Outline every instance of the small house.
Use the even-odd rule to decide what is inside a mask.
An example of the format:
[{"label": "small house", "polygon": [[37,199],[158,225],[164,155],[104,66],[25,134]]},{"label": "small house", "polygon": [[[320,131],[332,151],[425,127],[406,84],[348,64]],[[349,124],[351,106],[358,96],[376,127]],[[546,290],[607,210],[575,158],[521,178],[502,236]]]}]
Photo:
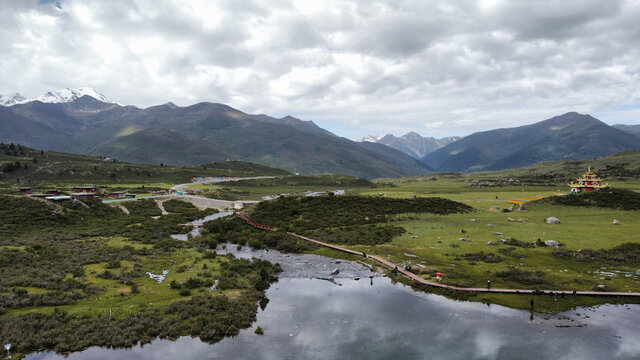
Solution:
[{"label": "small house", "polygon": [[137,198],[137,194],[133,194],[128,193],[124,194],[124,197],[129,199],[133,199]]},{"label": "small house", "polygon": [[93,200],[96,198],[96,194],[95,193],[85,192],[75,192],[72,194],[72,198],[74,199],[83,200]]},{"label": "small house", "polygon": [[23,194],[27,195],[28,194],[32,194],[32,188],[30,187],[22,187],[24,188],[20,188],[20,193]]},{"label": "small house", "polygon": [[94,185],[90,186],[77,186],[73,188],[73,193],[96,193],[98,188],[97,189],[97,185]]},{"label": "small house", "polygon": [[186,189],[182,192],[185,194],[190,195],[196,195],[202,192],[202,190],[198,189]]},{"label": "small house", "polygon": [[51,189],[47,190],[46,194],[49,195],[61,195],[61,192],[59,190],[55,189]]},{"label": "small house", "polygon": [[113,192],[108,194],[108,198],[113,199],[120,199],[125,198],[126,193],[122,192]]}]

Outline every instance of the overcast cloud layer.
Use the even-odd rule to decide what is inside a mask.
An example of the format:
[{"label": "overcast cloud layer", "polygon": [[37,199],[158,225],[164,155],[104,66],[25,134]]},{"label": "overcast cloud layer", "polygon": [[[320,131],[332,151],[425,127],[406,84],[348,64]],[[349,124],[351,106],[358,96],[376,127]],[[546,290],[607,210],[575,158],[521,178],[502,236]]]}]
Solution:
[{"label": "overcast cloud layer", "polygon": [[517,1],[486,0],[482,1],[330,1],[284,0],[254,1],[64,0],[40,3],[32,0],[3,0],[0,5],[0,92],[18,92],[29,98],[60,88],[87,86],[95,88],[113,101],[145,107],[171,101],[182,107],[203,101],[224,103],[246,112],[283,116],[288,114],[314,122],[340,135],[350,137],[391,132],[399,135],[411,130],[426,136],[465,135],[475,131],[533,123],[569,111],[587,112],[609,123],[640,123],[640,2],[635,0]]}]

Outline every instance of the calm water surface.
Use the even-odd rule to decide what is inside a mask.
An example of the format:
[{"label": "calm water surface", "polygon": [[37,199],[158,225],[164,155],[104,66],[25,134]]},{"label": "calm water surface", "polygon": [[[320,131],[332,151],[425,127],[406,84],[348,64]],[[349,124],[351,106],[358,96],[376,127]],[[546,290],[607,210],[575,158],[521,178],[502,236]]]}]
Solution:
[{"label": "calm water surface", "polygon": [[[210,345],[189,337],[181,337],[177,341],[159,340],[137,348],[112,350],[95,347],[69,355],[69,359],[335,359],[640,359],[640,305],[602,306],[597,308],[579,309],[546,320],[538,316],[530,320],[531,313],[493,305],[454,301],[435,295],[419,293],[383,277],[368,278],[371,272],[362,265],[309,255],[286,255],[271,251],[254,252],[245,247],[240,252],[232,245],[221,251],[231,251],[240,256],[258,256],[283,263],[284,272],[279,282],[272,285],[267,294],[270,301],[265,310],[259,310],[256,323],[249,329],[242,330],[238,336]],[[27,359],[49,360],[66,358],[54,353],[30,354]],[[328,278],[333,267],[340,270],[333,283],[316,277]],[[253,334],[257,325],[264,329],[264,336]]]}]

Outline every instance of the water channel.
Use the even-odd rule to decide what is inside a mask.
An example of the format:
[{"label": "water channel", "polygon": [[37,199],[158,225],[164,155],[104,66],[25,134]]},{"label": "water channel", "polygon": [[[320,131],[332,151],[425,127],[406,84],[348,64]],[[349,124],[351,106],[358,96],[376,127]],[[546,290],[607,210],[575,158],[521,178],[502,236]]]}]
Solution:
[{"label": "water channel", "polygon": [[[28,360],[96,359],[130,360],[147,359],[347,359],[640,359],[640,305],[606,305],[593,308],[582,308],[550,317],[530,313],[494,305],[451,300],[438,295],[422,293],[373,273],[365,265],[312,255],[283,254],[273,250],[253,250],[245,246],[240,249],[235,245],[225,245],[215,250],[220,254],[231,252],[238,257],[257,257],[280,263],[284,269],[280,279],[266,291],[270,301],[264,310],[258,310],[257,320],[251,328],[242,330],[239,335],[211,345],[190,337],[182,337],[174,341],[158,339],[149,344],[128,349],[109,349],[94,347],[65,357],[52,352],[29,354]],[[264,329],[263,337],[253,332],[258,325]]]}]

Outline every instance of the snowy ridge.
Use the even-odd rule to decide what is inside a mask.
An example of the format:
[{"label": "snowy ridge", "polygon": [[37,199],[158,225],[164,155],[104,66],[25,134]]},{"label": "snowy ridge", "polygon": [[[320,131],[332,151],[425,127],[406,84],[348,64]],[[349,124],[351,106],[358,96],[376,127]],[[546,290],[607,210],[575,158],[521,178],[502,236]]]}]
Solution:
[{"label": "snowy ridge", "polygon": [[77,88],[67,88],[48,92],[40,97],[34,98],[26,98],[17,93],[6,95],[0,95],[0,105],[5,106],[9,106],[26,103],[34,101],[39,101],[45,103],[64,103],[71,102],[86,95],[105,103],[112,103],[103,95],[91,88],[87,87],[81,87]]},{"label": "snowy ridge", "polygon": [[18,93],[13,93],[11,94],[0,94],[0,105],[5,106],[11,106],[20,103],[27,99],[20,94]]},{"label": "snowy ridge", "polygon": [[359,142],[372,142],[376,143],[387,135],[388,134],[383,134],[376,136],[372,135],[366,136],[362,138],[357,140]]}]

